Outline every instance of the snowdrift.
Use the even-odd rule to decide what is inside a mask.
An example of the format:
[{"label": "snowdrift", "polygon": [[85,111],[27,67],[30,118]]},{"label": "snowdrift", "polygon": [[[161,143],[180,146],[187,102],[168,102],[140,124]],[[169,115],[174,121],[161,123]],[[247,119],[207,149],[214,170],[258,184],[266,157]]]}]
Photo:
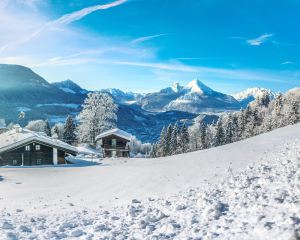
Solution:
[{"label": "snowdrift", "polygon": [[299,138],[300,124],[273,131],[269,133],[229,145],[207,150],[160,159],[121,159],[117,161],[107,160],[101,165],[80,168],[0,169],[0,174],[3,179],[0,183],[0,238],[23,239],[35,238],[42,239],[59,239],[66,238],[97,239],[101,238],[114,239],[188,239],[295,239],[299,238],[300,222],[299,218],[300,206],[300,142]]}]

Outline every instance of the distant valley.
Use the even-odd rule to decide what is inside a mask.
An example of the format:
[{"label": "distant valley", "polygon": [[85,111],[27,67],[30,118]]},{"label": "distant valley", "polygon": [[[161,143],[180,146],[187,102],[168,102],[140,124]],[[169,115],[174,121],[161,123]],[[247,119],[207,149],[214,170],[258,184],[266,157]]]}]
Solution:
[{"label": "distant valley", "polygon": [[[188,124],[192,123],[196,117],[203,119],[205,122],[210,123],[217,120],[217,115],[224,111],[234,111],[246,106],[262,94],[267,92],[271,98],[276,95],[269,90],[258,88],[249,89],[244,92],[232,96],[215,91],[207,86],[199,80],[193,80],[185,86],[176,83],[171,86],[157,92],[144,94],[129,92],[124,92],[118,89],[105,89],[99,90],[111,94],[115,101],[119,105],[118,116],[118,127],[130,132],[135,135],[141,140],[145,142],[152,142],[157,139],[163,126],[180,121],[184,121]],[[30,120],[39,119],[48,119],[52,123],[64,121],[68,114],[75,116],[81,111],[81,106],[89,91],[82,88],[72,81],[68,80],[54,83],[50,83],[30,69],[23,66],[0,64],[0,118],[5,118],[7,123],[13,122],[17,122],[23,125]],[[18,115],[20,111],[26,112],[26,118],[20,122]]]}]

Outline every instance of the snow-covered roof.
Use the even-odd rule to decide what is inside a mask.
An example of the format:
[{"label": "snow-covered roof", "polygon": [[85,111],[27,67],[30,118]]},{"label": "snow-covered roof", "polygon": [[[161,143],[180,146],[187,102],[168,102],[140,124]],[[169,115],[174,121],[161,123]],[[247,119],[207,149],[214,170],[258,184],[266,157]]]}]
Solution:
[{"label": "snow-covered roof", "polygon": [[81,144],[83,145],[77,146],[77,152],[80,154],[97,155],[100,155],[101,153],[99,149],[95,149],[87,145]]},{"label": "snow-covered roof", "polygon": [[73,152],[77,152],[76,148],[66,143],[56,139],[47,136],[43,133],[36,132],[25,129],[19,128],[19,130],[16,128],[0,135],[0,153],[19,146],[28,143],[26,142],[36,141],[53,146],[57,147],[58,148],[68,150]]},{"label": "snow-covered roof", "polygon": [[115,135],[125,139],[129,141],[131,140],[133,136],[130,134],[120,129],[116,128],[109,130],[102,133],[96,137],[96,140],[98,140],[111,135]]},{"label": "snow-covered roof", "polygon": [[6,128],[6,123],[4,119],[0,119],[0,129]]}]

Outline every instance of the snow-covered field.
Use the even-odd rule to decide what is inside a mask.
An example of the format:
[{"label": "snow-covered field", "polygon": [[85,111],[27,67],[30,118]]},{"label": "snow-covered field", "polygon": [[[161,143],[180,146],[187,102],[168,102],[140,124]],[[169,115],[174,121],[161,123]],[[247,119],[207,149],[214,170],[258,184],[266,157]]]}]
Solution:
[{"label": "snow-covered field", "polygon": [[208,150],[159,159],[131,159],[105,160],[99,165],[75,165],[71,167],[16,168],[0,168],[0,239],[171,239],[300,239],[300,138],[300,124],[284,128],[240,142]]}]

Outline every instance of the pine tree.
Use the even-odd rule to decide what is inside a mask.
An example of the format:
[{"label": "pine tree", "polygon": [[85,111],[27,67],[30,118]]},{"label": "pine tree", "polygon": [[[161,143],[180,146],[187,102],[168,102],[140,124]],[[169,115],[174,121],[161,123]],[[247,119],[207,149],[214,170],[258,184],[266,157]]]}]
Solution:
[{"label": "pine tree", "polygon": [[153,143],[155,144],[152,144],[150,152],[150,156],[151,158],[155,158],[158,157],[157,152],[157,143]]},{"label": "pine tree", "polygon": [[168,142],[167,141],[167,130],[164,126],[161,132],[159,140],[157,146],[157,152],[159,157],[167,156],[166,155]]},{"label": "pine tree", "polygon": [[185,124],[184,123],[180,130],[179,136],[179,140],[180,144],[179,145],[179,149],[180,153],[185,153],[189,151],[189,135],[188,130]]},{"label": "pine tree", "polygon": [[165,152],[166,150],[166,156],[168,156],[172,155],[171,149],[172,149],[171,145],[171,141],[173,129],[173,127],[170,123],[167,129],[166,136],[166,147]]},{"label": "pine tree", "polygon": [[47,136],[51,136],[51,128],[49,123],[48,120],[45,120],[45,125],[44,132],[45,132]]},{"label": "pine tree", "polygon": [[282,126],[283,124],[283,113],[282,115],[284,101],[283,99],[283,95],[280,93],[276,98],[274,103],[273,118],[273,127],[271,128],[278,128]]},{"label": "pine tree", "polygon": [[246,126],[244,131],[243,138],[248,138],[252,136],[256,135],[257,131],[257,128],[259,124],[257,108],[256,107],[253,109],[250,107],[249,106],[246,110]]},{"label": "pine tree", "polygon": [[52,136],[54,137],[55,135],[58,139],[59,137],[59,130],[57,125],[55,125],[52,131]]},{"label": "pine tree", "polygon": [[263,133],[271,131],[273,127],[273,120],[271,116],[266,116],[263,120],[263,121],[260,127],[259,133]]},{"label": "pine tree", "polygon": [[288,119],[287,124],[291,124],[291,125],[296,123],[299,122],[299,103],[297,101],[293,100],[289,105],[288,108],[287,117]]},{"label": "pine tree", "polygon": [[63,138],[66,143],[73,144],[76,140],[76,127],[73,118],[69,115],[67,118],[65,123],[64,126]]},{"label": "pine tree", "polygon": [[248,114],[244,113],[247,111],[244,109],[240,111],[237,116],[238,123],[237,136],[237,140],[239,140],[243,139],[243,135],[246,127],[246,115]]},{"label": "pine tree", "polygon": [[238,118],[236,114],[233,114],[232,119],[232,142],[238,141],[238,128],[239,130],[238,123]]},{"label": "pine tree", "polygon": [[268,107],[271,101],[269,93],[264,93],[261,98],[261,105],[265,107]]},{"label": "pine tree", "polygon": [[53,138],[54,136],[57,137],[59,139],[63,140],[64,124],[60,123],[56,123],[52,128],[51,131]]},{"label": "pine tree", "polygon": [[200,139],[201,149],[206,149],[208,147],[207,140],[207,128],[206,124],[202,121],[200,125]]},{"label": "pine tree", "polygon": [[227,122],[225,126],[224,125],[225,138],[224,140],[226,144],[228,143],[232,143],[233,141],[233,133],[234,129],[233,126],[233,122],[232,118],[233,118],[231,114],[229,114]]},{"label": "pine tree", "polygon": [[179,151],[177,150],[178,146],[178,124],[176,123],[173,127],[171,138],[170,145],[170,149],[171,155],[175,154]]},{"label": "pine tree", "polygon": [[222,122],[221,118],[220,118],[217,123],[216,128],[215,142],[216,146],[219,146],[224,144],[225,142],[225,138]]}]

